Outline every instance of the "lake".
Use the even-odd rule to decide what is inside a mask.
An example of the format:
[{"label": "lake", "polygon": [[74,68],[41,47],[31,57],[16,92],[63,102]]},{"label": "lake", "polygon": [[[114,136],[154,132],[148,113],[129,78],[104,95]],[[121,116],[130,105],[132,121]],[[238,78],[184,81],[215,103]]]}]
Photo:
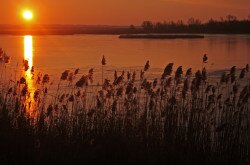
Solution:
[{"label": "lake", "polygon": [[125,39],[119,39],[117,35],[68,35],[22,36],[0,35],[0,45],[8,54],[12,59],[12,63],[9,65],[16,66],[17,63],[21,64],[25,56],[25,50],[32,58],[32,62],[36,69],[51,74],[55,74],[60,73],[66,69],[71,68],[88,68],[92,67],[97,68],[101,66],[100,62],[103,55],[105,55],[107,62],[107,67],[116,68],[141,68],[148,59],[150,62],[151,68],[158,68],[160,72],[168,63],[172,62],[175,64],[175,68],[180,65],[182,65],[185,71],[189,66],[195,69],[200,69],[202,66],[202,58],[204,53],[208,54],[209,62],[206,66],[208,69],[215,70],[229,68],[234,65],[238,67],[244,67],[250,60],[250,35],[205,35],[205,39],[187,39],[165,40],[157,40],[139,39],[135,40]]}]

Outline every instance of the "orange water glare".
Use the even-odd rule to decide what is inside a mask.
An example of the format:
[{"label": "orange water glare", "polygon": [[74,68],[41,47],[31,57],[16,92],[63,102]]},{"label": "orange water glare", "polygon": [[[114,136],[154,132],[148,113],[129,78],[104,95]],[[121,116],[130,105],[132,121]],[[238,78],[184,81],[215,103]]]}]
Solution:
[{"label": "orange water glare", "polygon": [[25,35],[27,36],[24,36],[24,59],[28,61],[29,68],[25,73],[26,81],[28,86],[28,90],[30,94],[30,96],[31,97],[27,98],[26,106],[28,111],[27,112],[31,115],[33,115],[34,111],[34,89],[35,91],[34,86],[33,75],[31,69],[33,65],[33,37],[29,35]]},{"label": "orange water glare", "polygon": [[31,66],[33,66],[33,37],[29,35],[25,35],[27,36],[24,36],[24,59],[27,60],[30,67],[28,71],[31,75]]}]

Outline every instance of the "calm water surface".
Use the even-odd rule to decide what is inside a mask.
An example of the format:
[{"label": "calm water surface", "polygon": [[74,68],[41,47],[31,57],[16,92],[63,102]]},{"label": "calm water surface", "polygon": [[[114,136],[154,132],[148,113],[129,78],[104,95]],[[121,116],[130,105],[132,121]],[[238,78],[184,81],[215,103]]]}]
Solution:
[{"label": "calm water surface", "polygon": [[[118,70],[119,75],[122,70],[138,71],[137,73],[142,69],[146,61],[150,60],[151,70],[145,74],[148,80],[153,79],[157,76],[160,77],[163,69],[168,63],[173,62],[175,67],[182,65],[184,70],[190,67],[197,69],[201,69],[202,65],[202,58],[204,53],[208,54],[209,62],[206,66],[209,69],[214,70],[227,69],[234,65],[239,68],[243,67],[250,62],[250,36],[244,35],[237,35],[231,36],[221,35],[207,36],[203,39],[154,40],[142,39],[135,40],[121,39],[114,35],[83,35],[61,36],[10,36],[4,35],[0,37],[0,45],[12,59],[11,63],[6,67],[10,72],[1,72],[1,81],[8,81],[10,79],[16,80],[19,76],[15,74],[19,71],[20,75],[25,76],[28,85],[28,89],[31,94],[27,101],[27,106],[31,110],[27,111],[32,115],[36,115],[35,108],[36,104],[33,100],[34,92],[37,88],[34,77],[30,69],[24,73],[23,69],[21,69],[23,59],[28,60],[28,64],[35,67],[35,74],[39,72],[46,73],[50,75],[52,82],[49,87],[51,91],[50,97],[54,99],[60,74],[66,69],[73,69],[80,68],[80,72],[79,76],[86,73],[90,67],[93,67],[95,72],[93,85],[100,83],[102,81],[101,70],[101,59],[104,54],[107,60],[107,65],[104,69],[104,76],[109,78],[113,77],[114,70]],[[90,93],[97,90],[96,88],[91,88]]]},{"label": "calm water surface", "polygon": [[143,66],[148,59],[152,67],[157,68],[163,68],[170,62],[175,63],[175,66],[182,65],[184,69],[190,67],[196,68],[201,68],[202,64],[201,60],[204,53],[208,54],[209,60],[208,69],[221,69],[228,68],[235,64],[238,67],[244,67],[246,63],[250,62],[250,35],[234,35],[230,36],[226,35],[208,35],[203,39],[154,40],[142,39],[134,40],[124,39],[120,39],[115,35],[95,35],[49,36],[31,36],[32,41],[23,36],[14,36],[2,35],[0,38],[0,45],[12,58],[12,65],[19,63],[25,58],[25,42],[32,42],[32,60],[34,66],[40,70],[52,73],[58,71],[62,71],[69,68],[84,67],[100,67],[100,62],[102,55],[106,56],[108,66],[119,67],[132,67]]}]

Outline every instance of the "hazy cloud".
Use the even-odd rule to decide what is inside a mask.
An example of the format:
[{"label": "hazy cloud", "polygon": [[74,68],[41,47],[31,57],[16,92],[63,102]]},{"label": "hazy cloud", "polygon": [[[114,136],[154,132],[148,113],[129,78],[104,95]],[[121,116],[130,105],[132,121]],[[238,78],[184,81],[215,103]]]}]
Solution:
[{"label": "hazy cloud", "polygon": [[231,8],[246,9],[250,9],[250,0],[160,0],[162,1],[176,3],[188,4],[193,5],[211,6],[215,7],[226,8]]},{"label": "hazy cloud", "polygon": [[235,15],[239,18],[246,18],[250,13],[250,0],[61,0],[59,1],[53,0],[0,0],[0,11],[4,14],[0,14],[0,24],[9,24],[22,23],[22,20],[20,16],[20,12],[27,7],[34,11],[34,22],[45,24],[57,24],[55,23],[64,24],[117,24],[121,25],[134,24],[139,24],[144,20],[160,21],[167,20],[180,20],[178,19],[186,20],[191,17],[199,18],[204,21],[212,18],[219,19],[220,17],[224,17],[229,14]]}]

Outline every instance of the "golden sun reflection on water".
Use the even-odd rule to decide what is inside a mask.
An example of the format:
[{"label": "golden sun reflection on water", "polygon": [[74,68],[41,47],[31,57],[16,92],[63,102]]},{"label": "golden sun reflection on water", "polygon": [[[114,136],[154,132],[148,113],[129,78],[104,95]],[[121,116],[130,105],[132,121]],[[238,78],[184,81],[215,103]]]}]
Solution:
[{"label": "golden sun reflection on water", "polygon": [[29,111],[27,111],[31,116],[34,112],[33,113],[34,107],[34,98],[33,100],[34,94],[34,90],[35,90],[34,86],[33,75],[31,69],[32,71],[33,63],[33,37],[29,35],[25,35],[27,36],[24,36],[24,60],[27,60],[28,62],[29,68],[25,73],[26,80],[28,88],[28,90],[30,94],[29,98],[25,101],[27,101],[26,104],[27,104],[26,106]]},{"label": "golden sun reflection on water", "polygon": [[25,35],[27,36],[24,36],[24,59],[27,60],[30,67],[28,71],[31,71],[31,67],[33,66],[33,37],[29,35]]}]

